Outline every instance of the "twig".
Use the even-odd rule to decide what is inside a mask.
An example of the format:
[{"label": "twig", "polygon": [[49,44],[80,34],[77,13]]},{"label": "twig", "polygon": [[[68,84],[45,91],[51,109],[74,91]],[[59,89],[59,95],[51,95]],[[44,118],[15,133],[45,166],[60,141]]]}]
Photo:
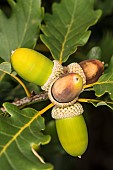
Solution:
[{"label": "twig", "polygon": [[[39,94],[33,94],[32,92],[31,97],[25,97],[16,101],[15,101],[11,103],[21,108],[29,105],[35,102],[46,101],[48,98],[48,93],[44,91],[45,92],[43,92]],[[5,112],[6,111],[4,107],[1,107],[0,110],[1,108],[2,112]]]}]

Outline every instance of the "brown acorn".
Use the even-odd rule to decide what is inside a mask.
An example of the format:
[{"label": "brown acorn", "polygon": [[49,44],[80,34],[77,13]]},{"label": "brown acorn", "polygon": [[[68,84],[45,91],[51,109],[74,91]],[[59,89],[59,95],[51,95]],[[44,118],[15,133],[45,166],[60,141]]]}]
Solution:
[{"label": "brown acorn", "polygon": [[82,68],[85,74],[86,78],[86,84],[90,84],[96,82],[102,74],[104,70],[104,65],[101,61],[94,59],[87,59],[89,60],[85,60],[79,63],[79,64]]},{"label": "brown acorn", "polygon": [[74,73],[70,73],[70,74],[65,75],[61,77],[55,81],[52,87],[52,94],[55,100],[59,102],[64,103],[72,101],[74,98],[78,97],[81,91],[82,91],[83,85],[83,81],[82,77],[78,74]]}]

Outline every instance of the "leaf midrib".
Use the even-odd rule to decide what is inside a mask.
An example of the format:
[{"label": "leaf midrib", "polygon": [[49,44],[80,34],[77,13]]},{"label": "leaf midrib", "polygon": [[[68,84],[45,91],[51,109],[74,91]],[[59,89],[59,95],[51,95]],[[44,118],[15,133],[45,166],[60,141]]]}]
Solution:
[{"label": "leaf midrib", "polygon": [[67,32],[65,36],[64,37],[64,41],[63,41],[61,50],[59,58],[59,62],[62,63],[62,60],[63,56],[62,58],[64,50],[65,48],[64,49],[67,39],[67,38],[70,32],[74,19],[73,20],[74,17],[76,5],[77,2],[75,1],[74,5],[74,9],[72,14],[69,26],[67,30]]}]

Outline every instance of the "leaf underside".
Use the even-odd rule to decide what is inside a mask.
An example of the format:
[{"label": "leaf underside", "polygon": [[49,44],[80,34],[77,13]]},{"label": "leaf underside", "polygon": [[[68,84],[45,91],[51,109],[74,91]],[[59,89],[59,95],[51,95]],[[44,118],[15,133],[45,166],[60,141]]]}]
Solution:
[{"label": "leaf underside", "polygon": [[54,59],[58,60],[61,62],[65,62],[71,54],[72,54],[76,51],[78,46],[82,46],[87,42],[91,32],[87,30],[89,29],[88,28],[96,23],[99,18],[101,14],[101,10],[94,11],[93,8],[93,1],[89,0],[73,0],[67,1],[69,0],[62,0],[60,4],[54,3],[53,6],[52,10],[53,14],[47,14],[45,17],[45,25],[43,25],[41,29],[44,34],[45,35],[41,35],[41,39],[50,50]]},{"label": "leaf underside", "polygon": [[11,64],[8,62],[2,62],[0,65],[0,71],[9,73],[10,75],[11,71]]},{"label": "leaf underside", "polygon": [[6,61],[10,61],[10,59],[11,51],[17,49],[15,48],[23,47],[32,48],[35,46],[37,39],[39,35],[39,28],[42,18],[41,0],[29,0],[25,1],[21,0],[17,0],[17,2],[16,2],[13,0],[8,0],[9,4],[11,7],[11,15],[8,19],[5,15],[1,9],[0,12],[0,57],[4,59]]},{"label": "leaf underside", "polygon": [[50,136],[42,134],[41,130],[44,130],[45,126],[44,123],[44,119],[40,116],[38,116],[38,114],[36,110],[29,108],[25,108],[27,109],[20,110],[15,106],[14,105],[9,103],[5,103],[4,106],[7,111],[11,116],[6,118],[7,117],[0,117],[0,167],[2,170],[6,170],[6,169],[10,170],[14,169],[15,170],[20,170],[18,169],[25,170],[23,169],[32,170],[30,169],[39,170],[49,170],[53,169],[52,165],[43,162],[41,157],[38,154],[38,157],[35,156],[32,151],[33,146],[35,146],[35,148],[39,148],[40,144],[44,145],[50,141]]}]

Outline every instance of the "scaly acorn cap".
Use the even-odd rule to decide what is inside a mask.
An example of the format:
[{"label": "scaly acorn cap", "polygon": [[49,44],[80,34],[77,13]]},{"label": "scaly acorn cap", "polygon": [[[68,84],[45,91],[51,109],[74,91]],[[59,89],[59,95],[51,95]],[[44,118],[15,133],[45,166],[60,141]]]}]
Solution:
[{"label": "scaly acorn cap", "polygon": [[72,63],[68,65],[67,68],[67,72],[70,73],[77,73],[82,77],[83,81],[83,85],[87,84],[86,83],[86,77],[82,68],[78,63]]},{"label": "scaly acorn cap", "polygon": [[63,66],[58,62],[60,61],[54,60],[53,59],[54,64],[51,75],[49,77],[45,84],[42,86],[41,85],[42,90],[48,91],[52,83],[53,85],[53,81],[54,82],[64,73],[63,70]]},{"label": "scaly acorn cap", "polygon": [[[69,102],[64,103],[64,102],[62,103],[55,100],[52,94],[52,90],[51,89],[56,80],[61,77],[64,74],[65,70],[64,72],[64,67],[58,62],[60,61],[54,60],[53,59],[54,64],[51,75],[49,77],[45,84],[42,87],[41,85],[42,90],[48,91],[48,96],[52,103],[58,106],[59,107],[63,108],[74,104],[77,101],[78,97],[77,97],[71,101]],[[82,77],[83,81],[83,86],[86,82],[86,78],[84,73],[81,67],[78,63],[72,63],[68,65],[67,68],[67,73],[76,73],[80,75]]]},{"label": "scaly acorn cap", "polygon": [[59,106],[54,106],[51,113],[52,117],[52,118],[57,119],[62,119],[76,116],[81,115],[83,112],[84,111],[82,105],[78,102],[76,102],[76,103],[70,106],[68,106],[64,108],[58,107]]}]

